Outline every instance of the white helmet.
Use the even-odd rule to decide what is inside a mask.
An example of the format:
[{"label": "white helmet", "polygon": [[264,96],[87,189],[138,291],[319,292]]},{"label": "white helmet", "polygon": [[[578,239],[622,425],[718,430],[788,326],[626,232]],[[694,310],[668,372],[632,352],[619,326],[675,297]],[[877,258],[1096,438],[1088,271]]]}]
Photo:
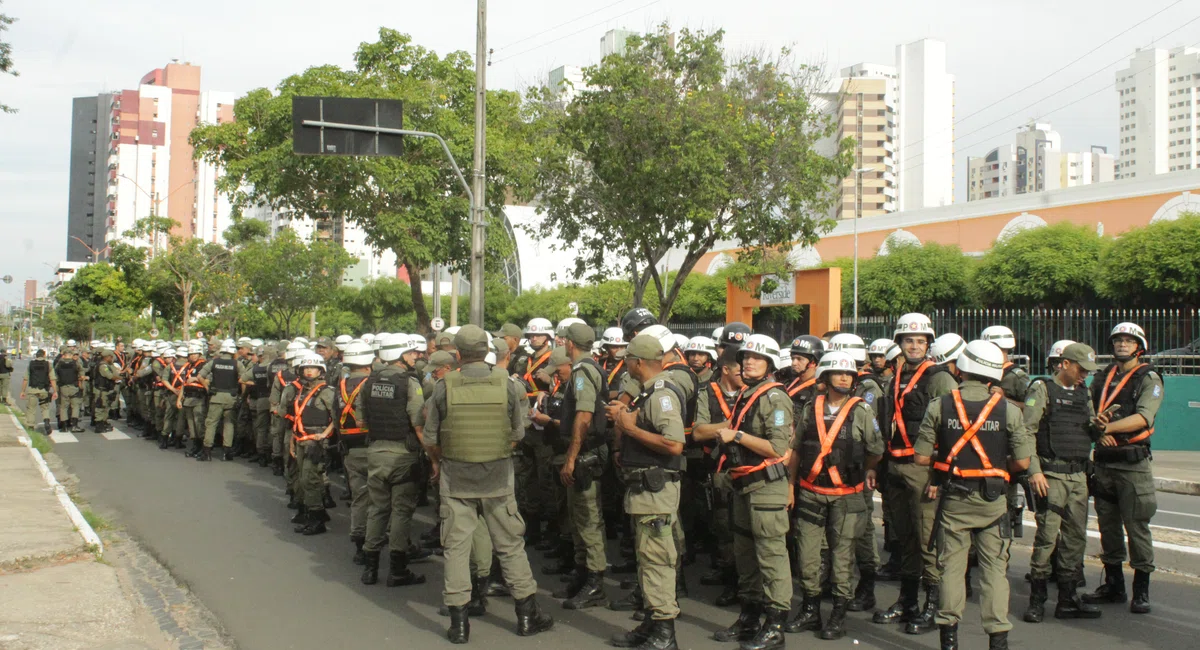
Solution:
[{"label": "white helmet", "polygon": [[1065,339],[1057,341],[1051,346],[1047,356],[1048,363],[1055,359],[1061,358],[1062,354],[1066,347],[1076,342],[1074,341]]},{"label": "white helmet", "polygon": [[135,338],[132,342],[132,346],[136,349],[140,348],[144,344],[145,340],[141,338]]},{"label": "white helmet", "polygon": [[188,353],[187,348],[181,346],[176,348],[175,349],[176,358],[181,357],[186,357]]},{"label": "white helmet", "polygon": [[621,347],[625,347],[629,344],[624,339],[624,335],[623,330],[619,327],[610,327],[604,330],[600,343],[604,346]]},{"label": "white helmet", "polygon": [[528,323],[523,333],[527,336],[540,334],[549,336],[553,335],[553,325],[548,319],[542,318],[533,318]]},{"label": "white helmet", "polygon": [[452,326],[446,329],[445,333],[453,337],[455,335],[461,330],[461,326]]},{"label": "white helmet", "polygon": [[698,352],[707,354],[715,362],[717,358],[716,345],[713,339],[702,336],[699,336],[689,339],[684,349],[686,353]]},{"label": "white helmet", "polygon": [[171,348],[168,348],[162,352],[160,356],[165,359],[175,359],[177,355],[175,349]]},{"label": "white helmet", "polygon": [[604,353],[602,341],[595,341],[592,346],[591,354],[594,356],[602,355]]},{"label": "white helmet", "polygon": [[204,354],[204,345],[197,341],[193,341],[188,343],[187,350],[187,354]]},{"label": "white helmet", "polygon": [[555,329],[555,335],[561,338],[565,336],[570,325],[577,323],[581,323],[586,324],[586,322],[582,319],[574,317],[570,317],[560,321]]},{"label": "white helmet", "polygon": [[375,336],[373,333],[365,333],[360,336],[361,341],[369,345],[373,343]]},{"label": "white helmet", "polygon": [[[150,353],[152,358],[159,358],[162,351],[156,347],[152,349],[151,348]],[[102,353],[104,349],[103,346],[98,347]]]},{"label": "white helmet", "polygon": [[264,344],[264,340],[257,338],[251,340],[251,345],[255,348],[262,347]]},{"label": "white helmet", "polygon": [[298,336],[294,340],[301,343],[307,347],[310,343],[308,339],[307,338],[302,336]]},{"label": "white helmet", "polygon": [[237,347],[232,339],[227,339],[222,342],[219,352],[224,353],[236,353]]},{"label": "white helmet", "polygon": [[485,354],[484,362],[490,366],[495,366],[497,361],[496,355],[494,351],[490,351]]},{"label": "white helmet", "polygon": [[1116,325],[1112,330],[1110,334],[1110,341],[1118,335],[1127,335],[1136,338],[1140,343],[1142,352],[1148,351],[1148,344],[1144,330],[1137,324],[1130,322],[1123,322]]},{"label": "white helmet", "polygon": [[427,350],[428,342],[422,335],[416,334],[407,335],[414,349],[421,351]]},{"label": "white helmet", "polygon": [[68,347],[77,347],[77,342],[73,339],[68,339],[66,343],[67,348]]},{"label": "white helmet", "polygon": [[1016,345],[1015,336],[1011,329],[1005,326],[999,325],[986,327],[982,332],[980,339],[992,342],[1002,349],[1008,351],[1015,349]]},{"label": "white helmet", "polygon": [[894,340],[880,338],[872,341],[867,350],[869,356],[881,356],[886,355],[888,350],[895,345]]},{"label": "white helmet", "polygon": [[293,361],[306,350],[306,346],[297,340],[294,340],[288,344],[285,349],[285,359]]},{"label": "white helmet", "polygon": [[380,344],[378,351],[378,355],[380,359],[386,362],[394,361],[401,358],[403,354],[415,349],[412,339],[408,335],[398,333],[396,334],[388,334],[381,340],[376,339]]},{"label": "white helmet", "polygon": [[243,336],[238,338],[235,345],[239,348],[246,347],[248,348],[253,347],[253,341],[248,337]]},{"label": "white helmet", "polygon": [[711,337],[713,341],[720,341],[722,335],[724,331],[724,326],[722,326],[714,329],[712,333]]},{"label": "white helmet", "polygon": [[957,360],[966,346],[966,343],[962,337],[954,333],[947,333],[938,337],[930,347],[930,356],[935,363],[941,365]]},{"label": "white helmet", "polygon": [[991,342],[982,340],[973,340],[966,345],[956,362],[960,372],[989,378],[995,381],[1000,381],[1003,376],[1004,357],[1000,348]]},{"label": "white helmet", "polygon": [[780,346],[774,339],[766,335],[760,334],[753,334],[748,337],[743,345],[737,352],[737,357],[740,363],[746,353],[750,353],[765,357],[773,370],[780,368]]},{"label": "white helmet", "polygon": [[922,334],[926,335],[931,343],[936,335],[929,317],[923,314],[917,313],[908,313],[899,318],[894,332],[893,341],[899,343],[902,336],[914,334]]},{"label": "white helmet", "polygon": [[347,334],[343,334],[336,337],[334,343],[338,350],[344,352],[346,348],[353,340],[351,336]]},{"label": "white helmet", "polygon": [[900,348],[897,344],[893,342],[887,350],[885,354],[885,360],[889,363],[896,359],[902,352]]},{"label": "white helmet", "polygon": [[371,346],[360,341],[356,343],[348,343],[343,350],[343,361],[346,365],[355,366],[371,366],[375,358]]},{"label": "white helmet", "polygon": [[816,377],[819,381],[824,373],[831,372],[843,372],[850,373],[856,377],[858,373],[858,360],[851,354],[847,351],[841,350],[835,350],[827,352],[821,357],[816,370]]},{"label": "white helmet", "polygon": [[675,348],[681,352],[679,353],[683,353],[686,349],[690,340],[687,336],[681,334],[675,333],[673,337],[675,341]]},{"label": "white helmet", "polygon": [[308,353],[299,357],[296,366],[299,369],[310,367],[316,367],[324,371],[326,370],[324,359],[321,355],[314,353]]},{"label": "white helmet", "polygon": [[[866,363],[868,359],[866,345],[863,339],[857,335],[852,333],[843,333],[832,336],[828,344],[830,351],[839,351],[847,353],[853,359],[860,364]],[[818,366],[818,372],[820,372],[820,366]],[[822,361],[826,358],[823,356]]]},{"label": "white helmet", "polygon": [[658,340],[665,353],[675,349],[676,343],[674,336],[666,326],[657,325],[651,325],[642,330],[640,334],[648,335]]}]

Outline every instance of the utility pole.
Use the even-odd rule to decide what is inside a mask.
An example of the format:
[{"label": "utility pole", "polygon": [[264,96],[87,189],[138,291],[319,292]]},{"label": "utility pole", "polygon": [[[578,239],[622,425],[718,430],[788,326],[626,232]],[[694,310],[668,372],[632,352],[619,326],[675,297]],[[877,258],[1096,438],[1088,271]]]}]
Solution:
[{"label": "utility pole", "polygon": [[484,312],[484,265],[485,225],[484,212],[486,204],[485,195],[486,70],[487,64],[486,25],[487,0],[477,0],[476,100],[475,107],[475,143],[474,152],[472,224],[471,233],[471,258],[470,277],[471,285],[469,317],[472,324],[482,327]]}]

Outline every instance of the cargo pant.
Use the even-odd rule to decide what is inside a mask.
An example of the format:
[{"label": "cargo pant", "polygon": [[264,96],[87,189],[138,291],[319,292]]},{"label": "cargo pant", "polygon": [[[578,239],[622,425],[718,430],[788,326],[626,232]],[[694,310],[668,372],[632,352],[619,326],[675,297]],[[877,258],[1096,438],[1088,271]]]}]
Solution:
[{"label": "cargo pant", "polygon": [[58,420],[62,422],[67,426],[71,425],[73,420],[79,418],[83,401],[81,390],[78,386],[72,385],[67,385],[59,387],[58,410]]},{"label": "cargo pant", "polygon": [[270,456],[272,453],[272,447],[270,433],[271,414],[268,406],[264,406],[252,408],[252,417],[254,437],[254,445],[260,456]]},{"label": "cargo pant", "polygon": [[0,374],[0,403],[7,405],[11,405],[10,384],[11,373]]},{"label": "cargo pant", "polygon": [[94,405],[93,418],[96,424],[106,424],[109,419],[109,411],[116,392],[115,390],[94,390]]},{"label": "cargo pant", "polygon": [[852,581],[855,558],[855,548],[861,528],[860,522],[867,515],[861,493],[839,496],[832,496],[817,494],[806,489],[801,489],[794,508],[797,518],[799,549],[800,583],[805,596],[811,598],[818,598],[821,591],[822,542],[826,541],[830,552],[831,585],[834,597],[849,599],[853,597]]},{"label": "cargo pant", "polygon": [[[1102,546],[1101,561],[1107,565],[1121,565],[1128,558],[1132,569],[1149,573],[1155,570],[1153,541],[1149,523],[1157,510],[1156,489],[1152,474],[1151,460],[1146,459],[1135,463],[1096,462],[1094,473],[1095,487],[1094,500]],[[1126,552],[1126,536],[1128,537],[1128,557]]]},{"label": "cargo pant", "polygon": [[[514,599],[521,600],[536,593],[537,588],[524,547],[525,524],[519,513],[514,495],[477,498],[458,498],[446,495],[446,487],[443,483],[439,517],[442,522],[441,534],[445,563],[443,602],[448,607],[466,606],[470,599],[471,591],[473,540],[479,528],[479,520],[483,519],[495,553],[498,557],[504,579]],[[453,461],[444,461],[441,469],[443,478],[447,471],[454,472]]]},{"label": "cargo pant", "polygon": [[365,445],[346,449],[343,462],[350,486],[351,493],[350,514],[350,538],[366,540],[370,501],[368,490],[368,462],[367,457],[368,451]]},{"label": "cargo pant", "polygon": [[211,399],[205,421],[204,447],[209,448],[214,447],[218,426],[223,426],[223,439],[224,447],[228,450],[232,449],[234,444],[234,415],[233,404],[230,397],[230,401]]},{"label": "cargo pant", "polygon": [[25,425],[31,428],[43,420],[47,420],[51,417],[50,398],[51,396],[49,391],[45,389],[35,388],[27,388],[25,392],[26,396]]},{"label": "cargo pant", "polygon": [[420,457],[417,452],[408,450],[404,442],[385,440],[374,440],[367,450],[367,488],[369,500],[364,551],[381,551],[386,533],[390,552],[405,552],[409,549],[412,518],[415,511],[419,488],[420,472]]},{"label": "cargo pant", "polygon": [[182,409],[176,406],[175,394],[168,392],[163,402],[163,418],[162,435],[172,437],[177,436],[182,424],[181,417],[181,413]]},{"label": "cargo pant", "polygon": [[575,551],[575,562],[577,566],[585,566],[589,572],[604,572],[607,565],[605,546],[605,532],[600,496],[601,486],[597,476],[586,489],[579,489],[578,484],[565,489],[567,493],[566,508],[570,522]]},{"label": "cargo pant", "polygon": [[777,480],[749,493],[741,494],[735,490],[731,503],[734,552],[738,575],[739,596],[743,603],[758,603],[770,609],[790,611],[793,592],[791,570],[786,539],[790,524],[787,506],[789,485],[787,481]]},{"label": "cargo pant", "polygon": [[183,421],[185,430],[188,438],[195,441],[203,440],[204,432],[203,403],[197,403],[189,404],[189,400],[185,398],[180,415]]},{"label": "cargo pant", "polygon": [[1043,472],[1049,486],[1044,508],[1038,508],[1035,516],[1037,527],[1030,563],[1031,577],[1039,579],[1048,579],[1052,570],[1051,557],[1057,548],[1059,556],[1059,578],[1077,579],[1081,576],[1075,574],[1083,561],[1086,549],[1087,533],[1086,529],[1088,506],[1087,478],[1084,472],[1068,474],[1053,472]]},{"label": "cargo pant", "polygon": [[942,541],[939,555],[945,579],[942,583],[939,608],[936,618],[937,625],[955,625],[960,622],[966,603],[966,588],[965,579],[969,551],[973,543],[978,552],[980,583],[980,606],[983,630],[989,634],[1010,631],[1013,626],[1008,619],[1009,605],[1009,584],[1006,574],[1010,557],[1011,535],[1003,536],[1000,521],[1008,512],[1005,498],[988,502],[977,492],[965,496],[953,494],[945,496],[942,516]]},{"label": "cargo pant", "polygon": [[310,513],[324,511],[324,486],[323,477],[325,457],[323,442],[319,440],[309,440],[295,443],[295,450],[298,469],[298,475],[295,487],[296,492],[305,508]]},{"label": "cargo pant", "polygon": [[877,546],[873,519],[875,490],[864,490],[861,495],[864,501],[865,511],[859,519],[855,537],[854,549],[855,563],[861,572],[876,572],[880,563],[879,551]]},{"label": "cargo pant", "polygon": [[901,577],[923,579],[926,586],[942,584],[936,553],[928,549],[928,541],[932,533],[937,504],[935,500],[926,497],[925,491],[930,482],[932,471],[930,467],[919,466],[914,463],[903,464],[890,462],[888,468],[887,498],[891,503],[893,519],[891,523],[895,531],[902,555]]}]

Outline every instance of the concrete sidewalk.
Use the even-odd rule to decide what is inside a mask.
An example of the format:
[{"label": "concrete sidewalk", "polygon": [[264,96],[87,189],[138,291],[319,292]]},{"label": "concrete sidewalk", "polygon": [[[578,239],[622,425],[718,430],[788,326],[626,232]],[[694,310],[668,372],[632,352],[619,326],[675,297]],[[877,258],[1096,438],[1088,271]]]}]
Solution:
[{"label": "concrete sidewalk", "polygon": [[1153,458],[1153,470],[1158,491],[1187,495],[1200,496],[1200,452],[1194,451],[1155,451]]},{"label": "concrete sidewalk", "polygon": [[30,449],[18,440],[24,433],[8,415],[0,412],[0,522],[0,600],[0,646],[6,650],[135,649],[172,647],[165,635],[154,625],[153,618],[137,604],[114,566],[97,560],[94,544],[88,544],[45,477]]}]

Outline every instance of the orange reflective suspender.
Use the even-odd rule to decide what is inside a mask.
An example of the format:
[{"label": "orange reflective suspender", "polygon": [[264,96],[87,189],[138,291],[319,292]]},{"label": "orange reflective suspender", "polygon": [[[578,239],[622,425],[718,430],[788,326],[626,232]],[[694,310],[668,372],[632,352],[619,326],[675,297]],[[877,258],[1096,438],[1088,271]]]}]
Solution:
[{"label": "orange reflective suspender", "polygon": [[616,376],[624,365],[624,359],[620,359],[616,365],[613,368],[609,374],[607,380],[610,390],[612,389],[612,383]]},{"label": "orange reflective suspender", "polygon": [[[294,411],[295,409],[295,402],[299,397],[302,387],[298,379],[291,381],[290,385],[296,388],[297,392],[297,397],[293,399],[293,413],[290,414],[285,412],[283,415],[284,418],[293,421],[292,429],[295,430],[295,422],[297,421],[297,417]],[[286,389],[285,385],[284,389]]]},{"label": "orange reflective suspender", "polygon": [[183,375],[189,364],[186,363],[177,369],[173,363],[170,367],[172,376],[171,379],[170,386],[174,388],[182,388],[185,382]]},{"label": "orange reflective suspender", "polygon": [[[746,415],[750,410],[752,405],[757,402],[759,398],[772,388],[784,388],[781,383],[773,381],[767,381],[760,386],[743,402],[741,398],[745,393],[745,389],[739,394],[739,398],[735,403],[734,410],[736,417],[732,423],[731,429],[739,430]],[[791,452],[790,448],[783,456],[767,459],[758,465],[751,467],[741,467],[731,468],[730,473],[731,478],[737,479],[775,464],[786,462],[790,459]],[[719,474],[724,461],[724,454],[718,466],[717,470]]]},{"label": "orange reflective suspender", "polygon": [[710,385],[714,395],[717,399],[722,412],[724,414],[726,422],[732,418],[732,409],[725,400],[722,390],[717,382],[711,382]]},{"label": "orange reflective suspender", "polygon": [[[345,405],[339,417],[339,429],[341,433],[348,434],[358,434],[366,431],[358,420],[357,414],[353,413],[353,406],[356,399],[369,377],[364,377],[363,381],[359,382],[351,394],[347,394],[346,389],[346,383],[347,377],[342,377],[340,384],[340,388],[341,396]],[[353,415],[355,420],[355,424],[360,426],[348,429],[344,428],[347,418]]]},{"label": "orange reflective suspender", "polygon": [[793,397],[801,391],[806,389],[814,385],[816,380],[813,378],[802,382],[800,378],[793,380],[786,390],[789,397]]},{"label": "orange reflective suspender", "polygon": [[[994,408],[1004,397],[999,393],[993,393],[974,423],[968,418],[959,390],[954,390],[951,394],[954,400],[958,418],[965,432],[949,451],[945,462],[935,462],[933,466],[935,470],[951,473],[956,476],[967,478],[1002,477],[1007,483],[1010,479],[1008,472],[1003,469],[993,467],[987,454],[977,437],[978,432]],[[972,469],[963,470],[953,465],[958,454],[969,441],[980,459],[983,469],[978,470]]]},{"label": "orange reflective suspender", "polygon": [[[1112,398],[1108,397],[1110,388],[1117,369],[1116,365],[1112,366],[1106,377],[1100,400],[1100,405],[1096,412],[1100,413],[1109,408],[1119,395],[1136,371],[1147,364],[1140,363],[1122,377],[1112,394]],[[1117,434],[1113,436],[1118,446],[1132,444],[1143,440],[1151,436],[1154,432],[1154,428],[1150,427],[1145,430],[1124,440],[1118,439],[1116,435],[1129,435],[1127,434]]]},{"label": "orange reflective suspender", "polygon": [[533,373],[540,368],[543,364],[547,362],[552,351],[549,347],[544,354],[538,360],[531,362],[527,361],[527,369],[524,378],[530,388],[535,389],[525,395],[527,397],[535,397],[541,392],[537,388]]},{"label": "orange reflective suspender", "polygon": [[828,475],[834,487],[828,488],[815,485],[814,481],[818,478],[824,466],[825,457],[829,454],[841,428],[855,405],[862,400],[857,397],[850,397],[844,404],[828,430],[824,419],[825,395],[817,395],[814,404],[814,415],[820,446],[820,452],[807,477],[800,482],[802,487],[818,494],[836,496],[860,493],[865,489],[863,483],[853,486],[845,486],[836,466],[828,467]]},{"label": "orange reflective suspender", "polygon": [[906,427],[902,415],[905,397],[918,385],[920,379],[926,371],[934,365],[931,361],[925,359],[912,376],[903,392],[899,390],[900,385],[902,364],[898,364],[895,379],[894,390],[897,394],[894,399],[895,409],[893,415],[893,420],[900,434],[904,449],[889,449],[889,454],[896,457],[906,457],[915,455],[912,443],[908,437]]},{"label": "orange reflective suspender", "polygon": [[317,382],[303,399],[298,395],[294,402],[294,411],[293,428],[294,432],[301,435],[295,436],[296,441],[304,441],[318,439],[322,438],[321,434],[306,434],[303,427],[302,418],[302,414],[311,400],[322,388],[326,386],[325,381]]}]

